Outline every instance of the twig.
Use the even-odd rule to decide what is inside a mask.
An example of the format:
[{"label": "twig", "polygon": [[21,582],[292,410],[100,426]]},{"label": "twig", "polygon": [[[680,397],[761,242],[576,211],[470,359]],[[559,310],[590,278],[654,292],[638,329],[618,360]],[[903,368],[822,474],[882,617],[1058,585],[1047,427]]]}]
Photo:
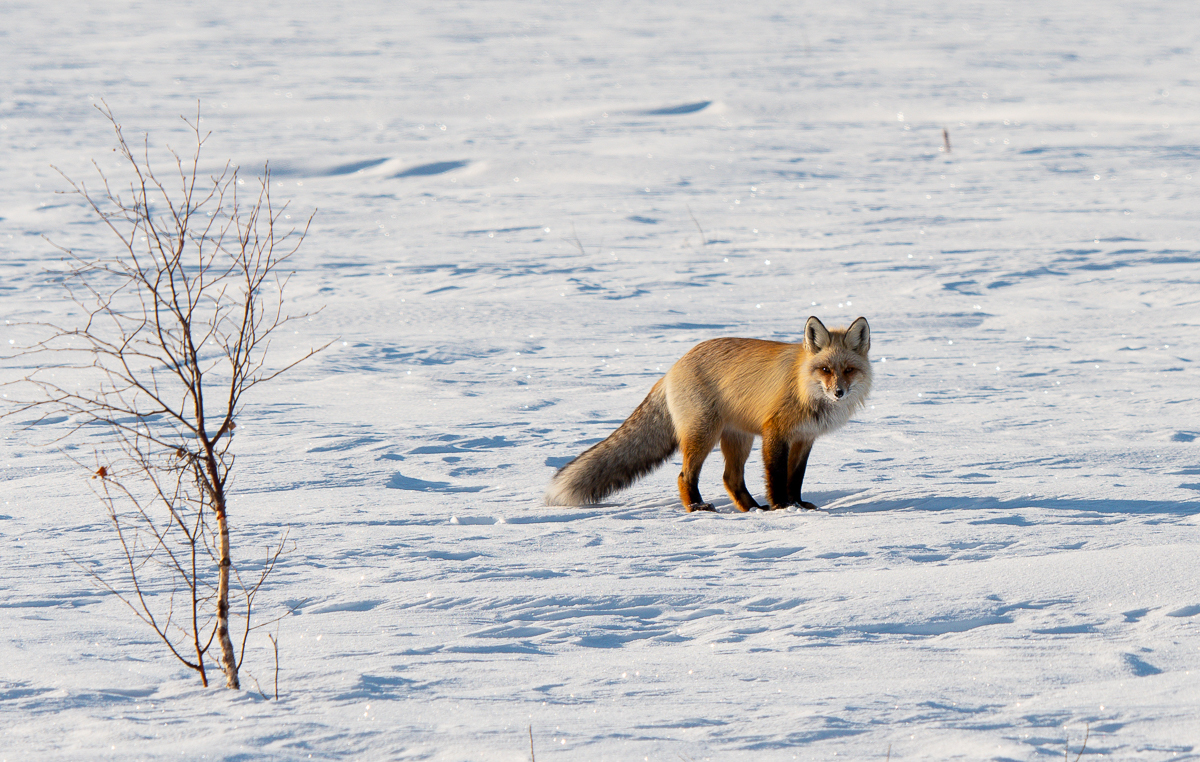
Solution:
[{"label": "twig", "polygon": [[704,232],[698,221],[692,212],[689,204],[686,208],[691,219],[697,228],[700,234],[702,246],[708,246],[708,241]]},{"label": "twig", "polygon": [[265,692],[263,691],[259,682],[255,676],[250,675],[251,680],[254,682],[256,691],[262,696],[264,700],[269,700],[269,698]]},{"label": "twig", "polygon": [[576,232],[574,223],[572,221],[571,226],[571,230],[572,234],[571,238],[564,238],[563,240],[573,244],[579,251],[581,255],[586,255],[586,251]]},{"label": "twig", "polygon": [[[1077,755],[1074,762],[1079,762],[1086,748],[1087,742],[1090,737],[1090,722],[1085,725],[1085,738]],[[1069,738],[1065,743],[1064,758],[1065,762],[1070,762],[1069,753]]]},{"label": "twig", "polygon": [[279,662],[278,641],[276,637],[268,633],[268,637],[273,645],[274,657],[274,696],[277,702],[279,698],[279,691],[278,687],[279,679]]},{"label": "twig", "polygon": [[530,723],[528,733],[529,731],[530,752],[531,762],[536,762],[536,758],[534,752],[534,743],[532,733],[532,726]]},{"label": "twig", "polygon": [[951,152],[951,146],[947,128],[942,128],[942,134],[944,143],[942,149],[947,154]]}]

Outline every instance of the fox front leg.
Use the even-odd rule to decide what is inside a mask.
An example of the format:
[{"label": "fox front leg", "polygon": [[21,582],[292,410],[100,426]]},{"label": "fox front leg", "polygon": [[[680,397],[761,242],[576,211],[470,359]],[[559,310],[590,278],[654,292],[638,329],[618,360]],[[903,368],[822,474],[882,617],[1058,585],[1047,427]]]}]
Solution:
[{"label": "fox front leg", "polygon": [[764,462],[767,500],[769,509],[774,510],[786,508],[789,504],[789,448],[787,439],[778,432],[768,428],[763,430],[762,453]]},{"label": "fox front leg", "polygon": [[790,448],[788,458],[788,494],[790,504],[814,511],[817,507],[815,504],[802,500],[801,492],[808,459],[813,445],[812,441],[802,441],[793,444]]}]

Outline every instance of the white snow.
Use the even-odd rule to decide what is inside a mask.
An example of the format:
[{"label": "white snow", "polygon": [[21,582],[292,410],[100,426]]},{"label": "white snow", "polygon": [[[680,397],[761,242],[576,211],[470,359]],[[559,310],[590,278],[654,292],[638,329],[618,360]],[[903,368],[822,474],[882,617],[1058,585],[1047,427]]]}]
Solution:
[{"label": "white snow", "polygon": [[[92,160],[113,167],[112,138],[92,104],[106,99],[131,136],[186,149],[185,115],[201,104],[213,168],[230,158],[250,173],[270,159],[275,200],[291,199],[296,219],[319,209],[288,290],[296,312],[325,307],[278,348],[280,361],[333,338],[335,345],[254,396],[239,422],[233,523],[235,560],[252,566],[286,526],[297,543],[263,593],[263,618],[305,601],[279,628],[281,701],[268,701],[274,664],[265,631],[251,636],[243,692],[201,688],[119,601],[95,587],[67,553],[96,569],[119,572],[119,550],[86,476],[50,443],[67,422],[0,422],[0,759],[365,759],[528,760],[531,727],[538,760],[1041,759],[1079,751],[1125,760],[1200,759],[1200,382],[1200,94],[1195,9],[1189,2],[537,3],[283,3],[6,3],[0,49],[0,279],[6,348],[27,337],[17,322],[74,316],[50,272],[60,267],[52,242],[97,254],[114,243],[51,167],[93,184]],[[835,326],[866,315],[871,325],[876,388],[864,412],[814,448],[804,493],[822,511],[737,514],[721,487],[719,453],[710,459],[700,487],[717,514],[683,514],[670,465],[600,507],[546,508],[539,502],[554,469],[612,430],[687,347],[720,335],[796,340],[810,313]],[[757,447],[748,483],[763,495]],[[26,372],[8,358],[5,381]]]}]

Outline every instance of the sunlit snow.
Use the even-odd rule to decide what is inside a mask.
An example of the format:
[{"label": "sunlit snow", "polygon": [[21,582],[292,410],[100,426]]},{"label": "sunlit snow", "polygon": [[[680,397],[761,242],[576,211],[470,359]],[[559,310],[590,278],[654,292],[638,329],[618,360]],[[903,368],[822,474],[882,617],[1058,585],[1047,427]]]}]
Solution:
[{"label": "sunlit snow", "polygon": [[[111,133],[92,104],[107,101],[131,138],[187,149],[185,116],[201,106],[210,166],[273,167],[272,196],[316,217],[286,290],[296,313],[324,308],[276,343],[280,363],[332,340],[331,347],[251,397],[237,429],[233,520],[235,562],[251,566],[288,526],[295,544],[262,595],[262,620],[298,606],[278,627],[280,701],[270,700],[274,661],[265,629],[251,635],[241,692],[201,688],[119,601],[96,587],[77,563],[119,574],[121,555],[87,477],[65,457],[93,451],[87,434],[53,445],[66,420],[0,421],[0,759],[529,760],[531,732],[537,760],[1037,760],[1077,754],[1124,760],[1200,759],[1200,184],[1200,98],[1195,9],[1190,3],[792,3],[311,3],[6,3],[0,54],[0,288],[5,348],[27,339],[20,321],[70,321],[75,312],[52,277],[62,246],[97,255],[114,243],[53,168],[87,183],[115,167]],[[723,335],[797,341],[810,313],[832,326],[869,318],[876,382],[867,408],[813,449],[804,494],[822,510],[737,513],[722,489],[720,453],[710,456],[700,487],[718,512],[684,514],[676,490],[677,460],[601,506],[544,508],[540,500],[555,469],[617,427],[671,363],[696,342]],[[747,483],[762,498],[761,462],[755,448]],[[6,358],[4,381],[26,371]]]}]

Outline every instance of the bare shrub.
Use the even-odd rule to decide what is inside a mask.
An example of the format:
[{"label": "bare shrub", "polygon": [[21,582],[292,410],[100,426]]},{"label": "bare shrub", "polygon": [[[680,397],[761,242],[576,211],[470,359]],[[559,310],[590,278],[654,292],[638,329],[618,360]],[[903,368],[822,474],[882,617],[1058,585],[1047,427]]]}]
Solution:
[{"label": "bare shrub", "polygon": [[[177,659],[198,672],[205,686],[213,658],[221,666],[227,687],[237,689],[256,595],[285,550],[286,533],[266,553],[249,580],[243,580],[231,552],[230,495],[234,435],[246,394],[324,348],[313,349],[280,367],[267,364],[273,334],[288,322],[305,315],[290,316],[284,311],[285,264],[303,242],[312,216],[295,228],[284,224],[286,208],[272,205],[269,174],[244,180],[228,162],[217,175],[201,171],[201,152],[209,135],[200,130],[200,115],[184,120],[194,138],[194,149],[183,156],[168,148],[173,166],[164,174],[152,167],[148,137],[134,151],[107,104],[97,107],[114,129],[117,155],[129,180],[119,188],[94,161],[102,190],[91,190],[60,172],[72,190],[119,242],[115,254],[91,257],[60,248],[68,267],[62,278],[70,299],[84,316],[76,327],[37,322],[42,338],[19,353],[40,367],[12,384],[31,390],[4,415],[35,412],[40,418],[66,414],[72,424],[64,439],[85,429],[106,434],[88,467],[124,555],[122,580],[92,575],[150,625]],[[231,634],[231,614],[242,620],[236,634]]]}]

